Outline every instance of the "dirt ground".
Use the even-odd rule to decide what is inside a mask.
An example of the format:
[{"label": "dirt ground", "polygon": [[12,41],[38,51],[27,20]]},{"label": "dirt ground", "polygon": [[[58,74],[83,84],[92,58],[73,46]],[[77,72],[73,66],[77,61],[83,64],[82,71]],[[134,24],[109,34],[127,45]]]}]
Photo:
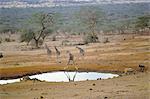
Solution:
[{"label": "dirt ground", "polygon": [[[3,99],[149,99],[150,84],[149,81],[149,67],[148,69],[149,64],[150,54],[149,50],[150,46],[149,39],[150,41],[150,36],[137,36],[130,35],[126,36],[117,36],[112,38],[112,42],[106,43],[99,43],[80,46],[85,50],[85,57],[80,57],[77,49],[73,46],[59,46],[59,41],[50,42],[46,42],[52,50],[53,54],[51,58],[46,55],[46,51],[44,48],[31,50],[25,50],[27,49],[24,43],[11,42],[7,43],[3,43],[0,45],[0,49],[4,54],[4,58],[0,59],[0,78],[3,79],[21,77],[21,76],[51,71],[65,70],[64,69],[67,65],[67,56],[66,51],[69,50],[75,55],[75,65],[68,65],[70,66],[69,70],[74,70],[74,66],[77,66],[79,69],[79,71],[91,71],[108,72],[119,73],[119,74],[123,72],[125,68],[133,68],[136,72],[136,74],[129,75],[111,79],[106,80],[86,81],[80,82],[60,83],[34,82],[30,81],[5,85],[0,85],[0,98]],[[61,63],[57,63],[56,58],[55,51],[53,47],[55,44],[61,51]],[[144,64],[146,67],[146,72],[140,74],[138,64]],[[114,40],[117,38],[117,41]]]}]

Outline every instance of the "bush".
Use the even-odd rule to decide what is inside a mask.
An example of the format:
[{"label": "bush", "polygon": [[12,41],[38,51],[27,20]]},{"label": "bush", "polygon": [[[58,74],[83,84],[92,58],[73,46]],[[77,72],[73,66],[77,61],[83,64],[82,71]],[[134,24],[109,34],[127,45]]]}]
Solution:
[{"label": "bush", "polygon": [[56,36],[53,36],[52,39],[52,41],[56,41]]},{"label": "bush", "polygon": [[105,38],[103,43],[108,43],[109,42],[108,38]]},{"label": "bush", "polygon": [[5,38],[6,43],[7,42],[11,42],[11,39],[9,38]]},{"label": "bush", "polygon": [[89,35],[85,36],[84,41],[85,44],[91,43],[95,43],[98,42],[98,36],[97,35],[87,34]]},{"label": "bush", "polygon": [[63,40],[62,43],[62,45],[66,46],[67,44],[68,46],[69,41],[67,40]]},{"label": "bush", "polygon": [[29,43],[33,38],[33,33],[30,29],[29,31],[23,31],[23,32],[20,37],[20,41],[22,42],[26,42]]}]

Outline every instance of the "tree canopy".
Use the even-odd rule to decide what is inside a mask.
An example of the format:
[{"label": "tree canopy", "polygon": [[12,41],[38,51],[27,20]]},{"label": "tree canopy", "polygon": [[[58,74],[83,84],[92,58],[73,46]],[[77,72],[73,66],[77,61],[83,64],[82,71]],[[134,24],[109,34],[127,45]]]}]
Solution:
[{"label": "tree canopy", "polygon": [[28,22],[26,26],[26,27],[23,32],[24,32],[21,37],[23,42],[24,41],[31,42],[29,41],[34,40],[37,48],[38,46],[39,48],[39,41],[42,40],[42,43],[44,41],[45,37],[46,37],[53,32],[56,21],[55,19],[56,17],[55,18],[56,14],[54,13],[46,13],[43,12],[39,13],[34,13],[31,18],[29,18]]}]

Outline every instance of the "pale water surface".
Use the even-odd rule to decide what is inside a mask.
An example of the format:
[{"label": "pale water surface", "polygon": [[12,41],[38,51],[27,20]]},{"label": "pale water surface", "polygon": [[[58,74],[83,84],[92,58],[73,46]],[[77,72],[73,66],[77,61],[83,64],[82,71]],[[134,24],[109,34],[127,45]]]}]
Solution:
[{"label": "pale water surface", "polygon": [[[111,78],[119,76],[119,75],[116,74],[106,73],[90,72],[77,72],[77,75],[76,72],[65,72],[65,73],[62,71],[59,72],[56,72],[44,73],[31,76],[28,76],[32,79],[35,78],[42,81],[53,82],[67,82],[69,81],[67,77],[67,75],[71,78],[69,79],[73,79],[74,75],[76,74],[74,81],[78,81],[91,80],[97,80],[98,78],[105,79]],[[0,84],[4,84],[11,83],[20,82],[20,79],[12,79],[10,80],[0,80]]]}]

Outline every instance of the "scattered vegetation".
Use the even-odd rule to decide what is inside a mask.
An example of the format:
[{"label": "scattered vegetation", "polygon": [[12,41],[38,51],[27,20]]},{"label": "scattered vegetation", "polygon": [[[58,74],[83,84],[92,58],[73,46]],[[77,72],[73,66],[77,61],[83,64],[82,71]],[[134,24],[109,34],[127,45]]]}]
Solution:
[{"label": "scattered vegetation", "polygon": [[[95,6],[82,6],[74,7],[72,10],[72,7],[67,7],[61,8],[57,7],[50,10],[48,9],[50,8],[29,8],[25,9],[15,8],[9,9],[1,8],[2,13],[3,13],[0,17],[0,33],[2,33],[8,35],[13,33],[17,33],[21,31],[20,41],[25,43],[26,41],[27,45],[32,41],[34,40],[36,49],[37,48],[39,48],[42,44],[47,36],[53,33],[61,32],[66,33],[69,35],[79,35],[83,36],[84,42],[87,43],[91,43],[98,42],[99,40],[99,35],[102,33],[114,33],[118,34],[131,33],[135,33],[135,29],[137,33],[147,31],[145,30],[150,30],[150,21],[149,23],[150,17],[148,13],[147,15],[147,9],[145,9],[145,7],[150,5],[144,4],[133,4],[125,5],[127,4],[119,5],[118,4],[116,9],[116,7],[113,7],[117,5],[115,5]],[[52,41],[56,41],[56,37],[52,36]],[[60,15],[60,17],[58,17],[58,12]],[[0,40],[0,43],[2,43],[2,40]],[[11,41],[7,39],[6,41]]]},{"label": "scattered vegetation", "polygon": [[27,42],[27,46],[29,43],[33,38],[33,31],[31,30],[24,30],[24,32],[23,30],[20,38],[22,43],[23,42]]},{"label": "scattered vegetation", "polygon": [[11,39],[7,37],[7,38],[4,39],[5,42],[14,42],[16,40],[12,39]]},{"label": "scattered vegetation", "polygon": [[84,42],[85,44],[98,42],[98,38],[97,35],[88,34],[83,38],[84,40]]},{"label": "scattered vegetation", "polygon": [[6,43],[7,42],[11,42],[10,38],[5,38]]},{"label": "scattered vegetation", "polygon": [[145,16],[141,16],[137,18],[136,22],[135,27],[137,31],[145,32],[146,29],[149,29],[150,31],[150,15],[143,15]]}]

